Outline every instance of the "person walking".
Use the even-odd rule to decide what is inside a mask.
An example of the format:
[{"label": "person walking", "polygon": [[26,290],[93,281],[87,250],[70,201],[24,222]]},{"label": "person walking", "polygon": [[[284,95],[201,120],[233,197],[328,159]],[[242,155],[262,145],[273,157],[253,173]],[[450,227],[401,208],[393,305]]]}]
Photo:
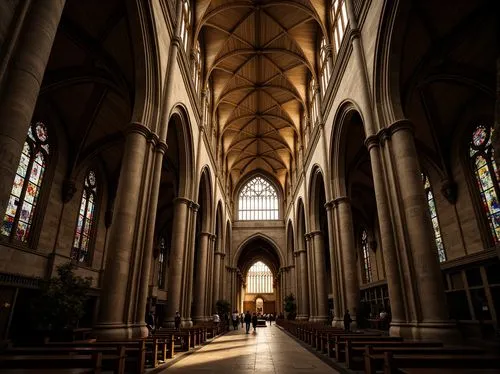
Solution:
[{"label": "person walking", "polygon": [[180,330],[181,320],[181,316],[179,312],[177,310],[175,316],[174,321],[175,329],[178,330]]},{"label": "person walking", "polygon": [[239,321],[239,316],[237,312],[237,310],[234,310],[233,314],[232,312],[232,318],[233,330],[237,330],[238,329]]},{"label": "person walking", "polygon": [[252,325],[253,327],[255,333],[256,331],[257,323],[258,319],[256,313],[254,312],[251,320],[252,321]]},{"label": "person walking", "polygon": [[241,327],[243,330],[244,324],[244,320],[245,314],[243,313],[241,313],[240,318]]},{"label": "person walking", "polygon": [[252,320],[252,316],[251,316],[249,311],[247,311],[244,318],[244,321],[246,325],[246,334],[249,334],[250,326],[250,324]]},{"label": "person walking", "polygon": [[345,332],[350,332],[350,325],[352,321],[352,319],[350,315],[349,310],[347,309],[344,315],[344,326]]}]

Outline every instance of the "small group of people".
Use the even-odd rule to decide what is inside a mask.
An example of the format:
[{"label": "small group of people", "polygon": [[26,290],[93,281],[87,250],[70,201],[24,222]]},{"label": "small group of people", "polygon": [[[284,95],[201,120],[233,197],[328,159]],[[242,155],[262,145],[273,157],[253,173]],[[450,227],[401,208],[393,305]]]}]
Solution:
[{"label": "small group of people", "polygon": [[246,312],[243,319],[246,325],[246,334],[249,334],[250,326],[250,324],[252,324],[254,333],[256,332],[258,318],[256,313],[254,312],[252,316],[249,311],[246,311]]},{"label": "small group of people", "polygon": [[[156,324],[155,314],[154,310],[150,310],[145,319],[146,326],[148,330],[150,336],[154,335],[156,328],[157,322]],[[174,325],[176,330],[179,330],[181,325],[181,317],[180,312],[176,311],[174,319]],[[160,326],[161,328],[161,323]]]}]

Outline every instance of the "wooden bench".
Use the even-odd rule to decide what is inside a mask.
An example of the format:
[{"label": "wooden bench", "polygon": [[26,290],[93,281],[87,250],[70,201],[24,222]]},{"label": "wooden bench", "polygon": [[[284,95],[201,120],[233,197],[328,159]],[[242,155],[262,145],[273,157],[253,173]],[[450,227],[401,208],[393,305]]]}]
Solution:
[{"label": "wooden bench", "polygon": [[339,361],[344,357],[342,355],[345,342],[349,340],[350,341],[380,342],[402,342],[404,338],[391,336],[371,335],[372,334],[357,335],[343,334],[341,335],[334,335],[333,338],[328,341],[328,353],[329,357],[335,357],[336,360]]},{"label": "wooden bench", "polygon": [[377,364],[382,361],[384,374],[390,374],[399,373],[399,368],[426,368],[461,369],[474,368],[489,369],[500,368],[500,356],[482,355],[473,354],[469,355],[414,353],[416,354],[393,354],[392,352],[376,353],[369,353],[365,352],[364,356],[365,364],[365,374],[374,374],[381,368]]},{"label": "wooden bench", "polygon": [[[365,347],[370,347],[370,353],[376,352],[393,351],[402,352],[400,353],[409,352],[442,349],[444,345],[440,342],[436,341],[384,341],[375,340],[369,341],[348,340],[338,343],[339,351],[336,357],[339,362],[345,360],[347,368],[354,368],[355,364],[354,357],[359,357],[359,367],[363,368],[363,353],[368,352]],[[450,347],[449,352],[459,352],[471,349],[468,348],[455,348],[455,351]],[[481,353],[484,351],[477,349],[475,353]]]},{"label": "wooden bench", "polygon": [[3,369],[44,370],[76,369],[80,372],[89,372],[99,374],[104,370],[110,370],[116,374],[124,374],[125,370],[125,352],[123,347],[118,354],[104,354],[95,350],[92,354],[75,354],[53,355],[4,355],[0,356],[0,366]]},{"label": "wooden bench", "polygon": [[108,347],[115,348],[124,347],[126,355],[126,368],[133,367],[136,373],[144,373],[146,362],[146,345],[147,339],[136,339],[134,340],[112,341],[99,341],[83,343],[84,342],[52,342],[46,343],[44,347],[53,347],[62,348],[66,347],[83,348],[87,347],[92,348],[101,348]]},{"label": "wooden bench", "polygon": [[177,345],[179,351],[188,351],[192,346],[191,337],[191,333],[188,331],[181,331],[173,329],[162,329],[155,332],[154,337],[163,337],[168,339],[172,339],[172,335],[173,337],[174,345]]}]

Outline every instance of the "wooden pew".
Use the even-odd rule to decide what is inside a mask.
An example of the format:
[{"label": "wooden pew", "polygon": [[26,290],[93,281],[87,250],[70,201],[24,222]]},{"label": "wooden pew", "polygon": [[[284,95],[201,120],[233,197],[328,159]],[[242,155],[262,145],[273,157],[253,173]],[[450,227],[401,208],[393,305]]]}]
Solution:
[{"label": "wooden pew", "polygon": [[86,368],[90,372],[99,374],[104,370],[112,370],[114,374],[125,374],[125,351],[123,346],[117,354],[104,354],[96,350],[91,354],[73,354],[51,355],[35,355],[31,354],[25,355],[13,355],[5,354],[0,356],[0,366],[4,369],[50,370],[69,369],[77,369],[81,372],[85,372]]},{"label": "wooden pew", "polygon": [[361,335],[361,334],[356,335],[348,334],[339,334],[337,335],[333,335],[333,339],[328,340],[328,353],[329,357],[335,357],[336,361],[341,361],[343,358],[344,345],[347,340],[354,341],[361,341],[394,342],[400,342],[404,339],[400,337],[396,337],[366,334]]},{"label": "wooden pew", "polygon": [[146,362],[146,346],[147,338],[143,339],[130,340],[116,341],[98,341],[86,343],[78,342],[50,342],[45,344],[45,347],[82,347],[80,348],[89,347],[101,347],[99,348],[108,347],[124,347],[126,355],[126,367],[134,367],[134,371],[137,373],[144,373]]},{"label": "wooden pew", "polygon": [[[338,346],[339,352],[336,352],[337,361],[341,362],[345,360],[347,368],[354,368],[354,357],[360,357],[359,366],[363,367],[363,355],[367,346],[373,348],[374,352],[394,351],[409,352],[421,350],[424,351],[427,349],[439,349],[443,347],[443,343],[436,341],[408,341],[366,340],[367,341],[353,339],[338,342]],[[464,351],[465,350],[457,347],[456,352]],[[476,350],[475,353],[482,353],[482,350]],[[448,350],[452,352],[452,347]]]},{"label": "wooden pew", "polygon": [[384,374],[392,374],[399,373],[399,368],[407,368],[458,369],[470,369],[474,368],[489,369],[495,369],[500,368],[500,356],[473,354],[469,355],[417,353],[413,354],[393,354],[392,352],[376,353],[371,353],[365,352],[364,356],[365,364],[365,374],[375,374],[377,370],[380,370],[380,365],[377,363],[383,362],[383,368]]},{"label": "wooden pew", "polygon": [[161,337],[170,338],[172,335],[174,340],[175,345],[178,345],[180,351],[189,351],[192,345],[191,340],[191,334],[189,331],[170,329],[160,329],[155,332],[154,337]]}]

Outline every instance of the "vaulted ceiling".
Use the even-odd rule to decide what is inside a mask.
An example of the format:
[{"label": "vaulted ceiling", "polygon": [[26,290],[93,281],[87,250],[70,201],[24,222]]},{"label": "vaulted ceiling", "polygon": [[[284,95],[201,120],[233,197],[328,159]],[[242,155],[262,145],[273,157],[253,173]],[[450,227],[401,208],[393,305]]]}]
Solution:
[{"label": "vaulted ceiling", "polygon": [[286,175],[290,173],[295,157],[296,143],[300,138],[301,118],[309,112],[306,105],[309,77],[315,77],[316,55],[318,36],[325,33],[325,0],[288,0],[284,1],[260,0],[197,0],[195,11],[195,39],[200,40],[205,58],[205,78],[213,85],[213,116],[218,126],[219,143],[223,150],[223,161],[234,186],[246,174],[257,169],[263,170],[275,176],[285,188]]}]

